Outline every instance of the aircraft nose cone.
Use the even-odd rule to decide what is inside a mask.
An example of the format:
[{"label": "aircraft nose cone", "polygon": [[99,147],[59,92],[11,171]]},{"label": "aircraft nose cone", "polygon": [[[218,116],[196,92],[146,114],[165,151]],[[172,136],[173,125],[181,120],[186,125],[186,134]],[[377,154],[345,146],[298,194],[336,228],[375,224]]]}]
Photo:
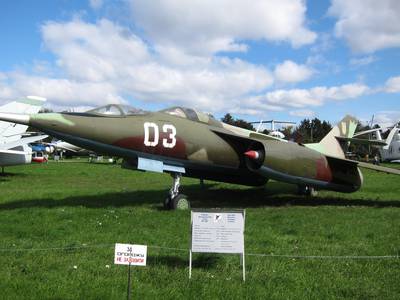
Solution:
[{"label": "aircraft nose cone", "polygon": [[30,120],[30,116],[28,115],[21,114],[5,113],[0,113],[0,120],[3,121],[14,123],[22,124],[25,125],[29,125]]}]

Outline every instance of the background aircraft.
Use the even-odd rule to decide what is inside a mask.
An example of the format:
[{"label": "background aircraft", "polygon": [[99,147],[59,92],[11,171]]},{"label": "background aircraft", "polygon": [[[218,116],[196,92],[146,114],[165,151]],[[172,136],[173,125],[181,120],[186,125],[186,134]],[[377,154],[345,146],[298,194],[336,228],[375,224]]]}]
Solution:
[{"label": "background aircraft", "polygon": [[[42,139],[48,137],[45,135],[33,136],[25,137],[28,126],[23,124],[0,121],[0,165],[3,171],[5,166],[9,166],[30,163],[32,158],[32,151],[28,144]],[[6,104],[0,107],[0,113],[14,113],[33,114],[38,113],[40,109],[46,100],[45,98],[33,96],[29,96]]]},{"label": "background aircraft", "polygon": [[[318,144],[302,145],[223,123],[208,115],[189,108],[175,107],[157,112],[147,112],[127,106],[117,105],[107,105],[82,113],[54,113],[27,115],[20,115],[0,113],[0,119],[30,125],[57,138],[96,152],[124,158],[124,167],[141,170],[170,173],[173,177],[173,185],[164,204],[167,208],[189,208],[189,203],[186,196],[179,193],[180,179],[182,175],[190,177],[255,186],[263,185],[270,179],[296,184],[301,193],[311,194],[315,188],[344,192],[354,192],[360,188],[363,182],[358,162],[345,159],[344,153],[336,137],[352,137],[357,123],[355,119],[348,116],[343,120]],[[394,170],[393,173],[400,175],[400,171]]]},{"label": "background aircraft", "polygon": [[35,143],[31,144],[32,151],[43,152],[50,154],[56,152],[70,152],[78,154],[86,154],[90,153],[86,150],[78,146],[65,142],[61,140],[54,140],[50,143],[44,142]]},{"label": "background aircraft", "polygon": [[275,124],[291,125],[295,125],[296,123],[297,122],[286,121],[282,121],[272,120],[264,121],[262,120],[258,122],[250,122],[250,124],[258,124],[258,128],[257,126],[256,132],[260,132],[263,124],[271,124],[271,129],[268,135],[282,139],[286,138],[285,137],[285,135],[280,131],[275,129]]},{"label": "background aircraft", "polygon": [[378,127],[380,128],[375,128],[368,130],[356,133],[353,137],[359,137],[373,134],[375,138],[374,141],[383,143],[379,145],[379,149],[380,161],[396,162],[400,162],[400,123],[396,123],[395,125],[389,128],[390,130],[388,135],[386,139],[382,138],[381,132],[384,128]]}]

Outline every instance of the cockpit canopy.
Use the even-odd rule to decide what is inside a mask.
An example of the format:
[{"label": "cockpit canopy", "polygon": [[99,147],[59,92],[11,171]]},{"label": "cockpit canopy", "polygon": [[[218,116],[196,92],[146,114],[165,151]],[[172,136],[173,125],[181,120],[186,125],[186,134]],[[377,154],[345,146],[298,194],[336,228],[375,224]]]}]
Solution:
[{"label": "cockpit canopy", "polygon": [[180,117],[188,119],[193,121],[206,123],[211,124],[219,123],[212,115],[201,112],[198,111],[190,108],[180,107],[173,107],[161,111],[161,112]]},{"label": "cockpit canopy", "polygon": [[88,111],[85,113],[90,114],[102,116],[117,116],[115,117],[121,116],[119,117],[125,116],[136,115],[145,114],[146,112],[140,109],[135,108],[128,105],[110,104],[108,105],[102,106]]},{"label": "cockpit canopy", "polygon": [[[85,112],[85,114],[93,115],[98,116],[121,117],[137,115],[143,115],[149,112],[143,110],[132,107],[128,105],[111,104],[103,106]],[[172,115],[191,120],[192,121],[199,122],[220,126],[220,122],[215,119],[212,115],[201,112],[190,108],[180,107],[174,107],[162,110],[160,112]]]}]

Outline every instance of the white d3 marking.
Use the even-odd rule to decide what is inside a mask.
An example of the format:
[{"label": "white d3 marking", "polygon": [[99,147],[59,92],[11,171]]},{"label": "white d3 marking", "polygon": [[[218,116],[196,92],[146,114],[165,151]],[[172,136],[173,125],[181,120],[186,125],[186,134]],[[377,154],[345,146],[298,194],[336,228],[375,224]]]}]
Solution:
[{"label": "white d3 marking", "polygon": [[176,137],[175,139],[176,133],[176,129],[173,125],[169,124],[164,124],[163,127],[163,132],[165,133],[169,133],[168,139],[166,138],[163,139],[163,146],[166,148],[171,148],[175,147],[176,143]]},{"label": "white d3 marking", "polygon": [[[157,124],[150,122],[145,122],[144,125],[144,145],[147,146],[151,147],[155,147],[158,145],[159,141],[159,128]],[[162,132],[168,134],[168,138],[163,138],[163,147],[168,148],[174,148],[176,144],[176,134],[177,132],[175,126],[170,124],[164,124],[162,130]],[[150,140],[150,128],[153,128],[154,133],[153,138],[154,139]]]},{"label": "white d3 marking", "polygon": [[[157,146],[159,139],[159,129],[157,125],[157,124],[150,122],[145,122],[144,125],[144,145],[153,147]],[[150,141],[150,127],[152,127],[154,131],[153,141]]]}]

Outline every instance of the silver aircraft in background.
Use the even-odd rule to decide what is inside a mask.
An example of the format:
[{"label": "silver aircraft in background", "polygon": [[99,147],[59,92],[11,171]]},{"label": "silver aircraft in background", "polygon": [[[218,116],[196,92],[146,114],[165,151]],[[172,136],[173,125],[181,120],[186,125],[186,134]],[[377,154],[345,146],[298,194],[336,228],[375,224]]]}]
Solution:
[{"label": "silver aircraft in background", "polygon": [[[31,163],[32,157],[32,150],[28,144],[29,144],[47,137],[47,135],[31,135],[26,132],[29,126],[8,122],[0,121],[0,166],[4,172],[4,167]],[[0,112],[5,113],[10,113],[31,114],[38,113],[46,100],[45,98],[34,96],[28,96],[6,104],[0,107]]]}]

